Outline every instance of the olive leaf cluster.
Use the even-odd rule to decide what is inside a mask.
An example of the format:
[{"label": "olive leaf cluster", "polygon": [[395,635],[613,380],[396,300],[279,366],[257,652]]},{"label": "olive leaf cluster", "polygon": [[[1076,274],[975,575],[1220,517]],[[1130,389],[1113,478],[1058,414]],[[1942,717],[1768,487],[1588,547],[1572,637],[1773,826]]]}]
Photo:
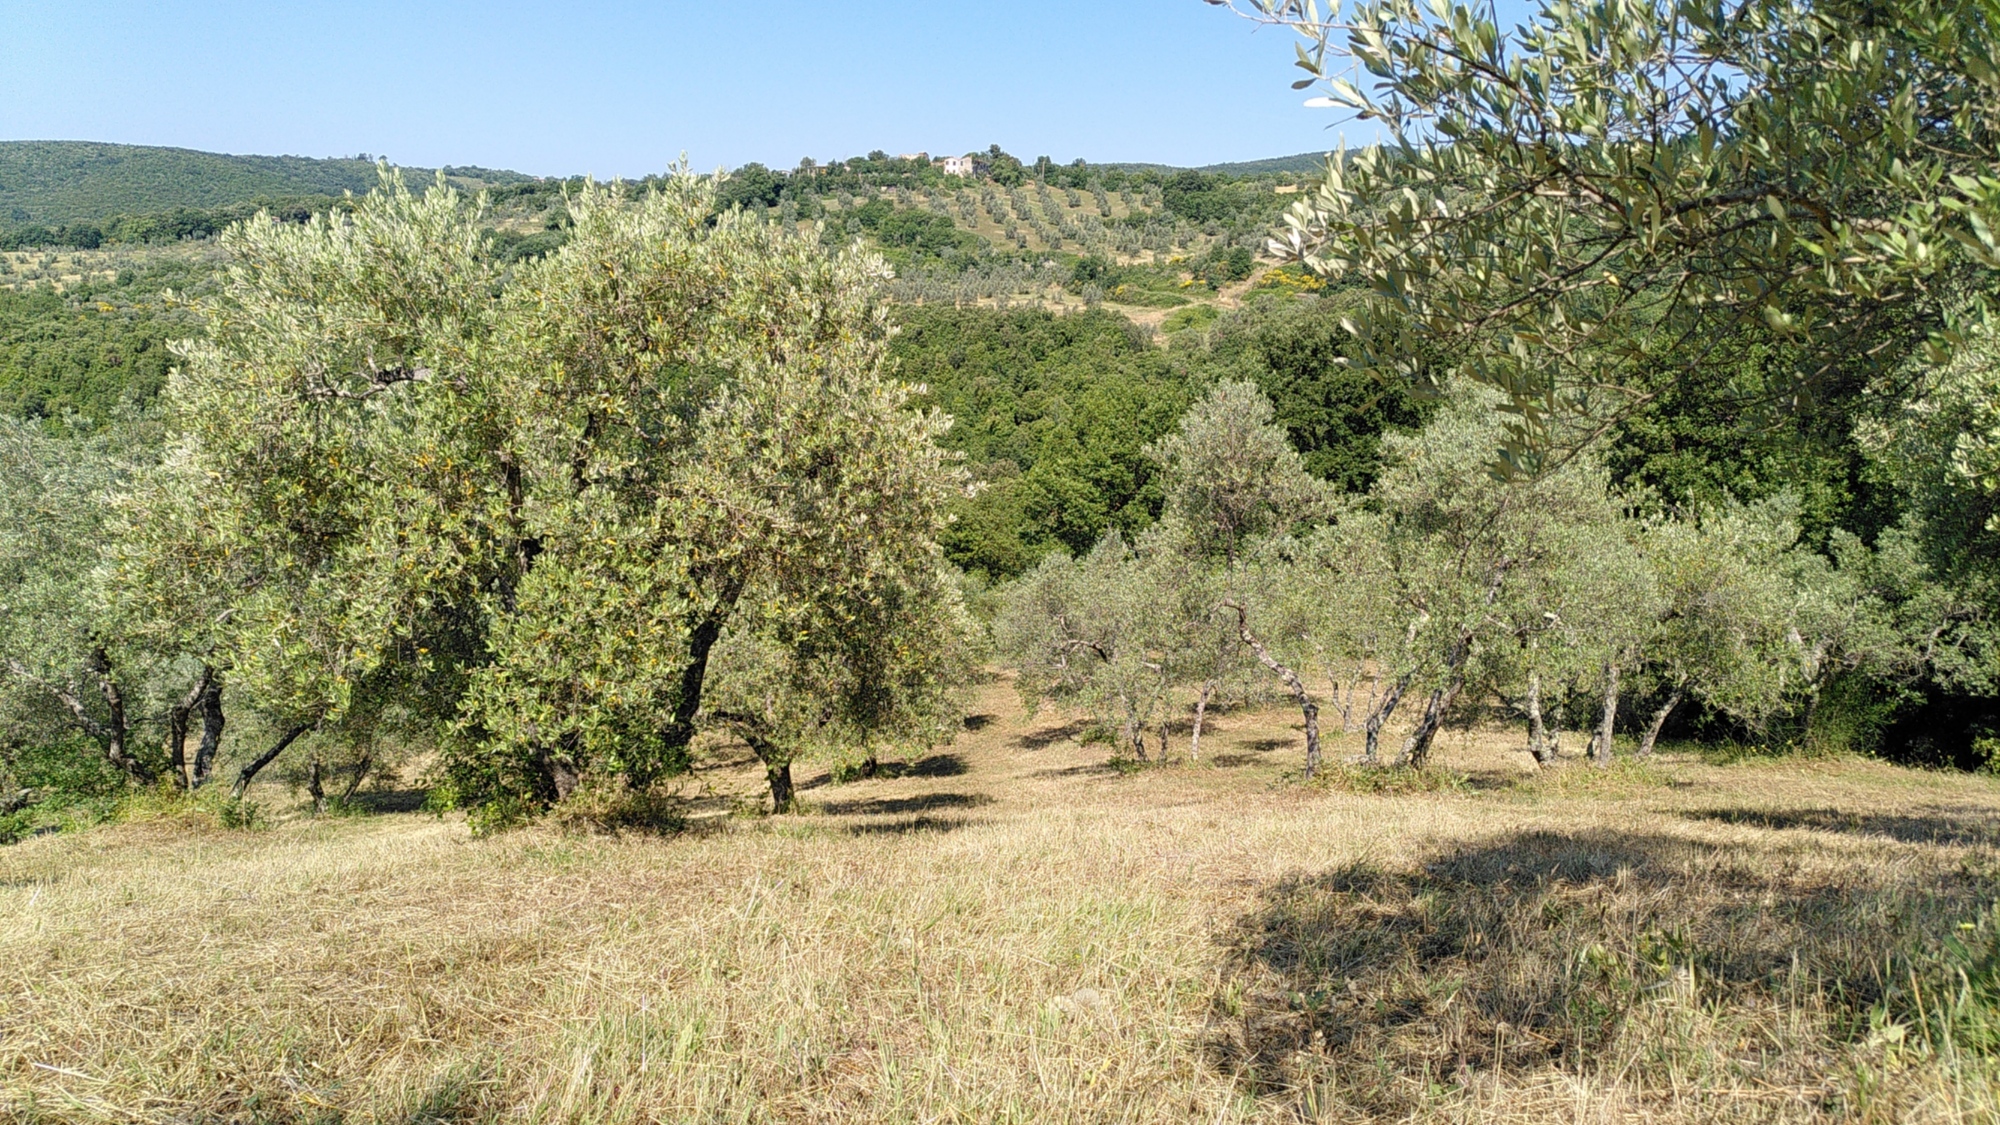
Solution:
[{"label": "olive leaf cluster", "polygon": [[1355,319],[1359,363],[1402,371],[1420,339],[1456,360],[1456,371],[1502,389],[1513,423],[1506,453],[1515,469],[1532,471],[1551,448],[1569,449],[1671,386],[1696,382],[1746,402],[1788,403],[1835,382],[1906,377],[1910,358],[1938,363],[1990,328],[1995,270],[2000,267],[2000,16],[1980,0],[1742,0],[1616,0],[1593,4],[1546,0],[1524,25],[1506,30],[1492,9],[1440,0],[1379,0],[1331,10],[1315,0],[1234,0],[1239,13],[1298,31],[1299,87],[1321,90],[1309,103],[1345,109],[1388,130],[1384,144],[1334,159],[1320,188],[1290,208],[1272,250],[1368,286],[1375,298]]}]

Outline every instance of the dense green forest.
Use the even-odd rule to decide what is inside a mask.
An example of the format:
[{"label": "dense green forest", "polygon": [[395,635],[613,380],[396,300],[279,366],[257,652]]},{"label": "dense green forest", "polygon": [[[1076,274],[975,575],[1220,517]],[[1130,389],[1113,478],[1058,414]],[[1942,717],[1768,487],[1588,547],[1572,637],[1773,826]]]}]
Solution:
[{"label": "dense green forest", "polygon": [[[346,192],[365,193],[376,184],[375,159],[365,155],[340,159],[318,159],[290,156],[233,156],[170,148],[64,141],[0,141],[0,223],[9,228],[35,224],[48,227],[104,221],[118,215],[143,215],[181,210],[211,210],[254,200],[339,196]],[[529,178],[516,173],[477,168],[446,168],[452,179],[470,186],[516,182]],[[427,177],[428,173],[412,170],[413,176]]]}]

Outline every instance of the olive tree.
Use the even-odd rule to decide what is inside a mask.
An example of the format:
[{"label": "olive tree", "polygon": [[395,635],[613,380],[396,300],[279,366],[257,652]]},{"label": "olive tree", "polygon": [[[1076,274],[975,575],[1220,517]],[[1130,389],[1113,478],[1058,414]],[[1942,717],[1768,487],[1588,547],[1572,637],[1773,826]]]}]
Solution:
[{"label": "olive tree", "polygon": [[571,240],[540,260],[503,271],[485,251],[480,205],[440,182],[419,198],[391,176],[350,215],[297,226],[252,221],[224,237],[235,262],[169,390],[178,438],[233,591],[225,647],[232,680],[275,718],[282,737],[253,767],[311,728],[333,730],[391,699],[446,738],[445,792],[501,817],[561,800],[592,772],[642,785],[685,768],[713,653],[746,597],[769,600],[814,621],[931,546],[961,474],[934,442],[945,420],[913,409],[886,364],[881,262],[784,227],[715,213],[713,185],[682,173],[643,193],[588,185],[571,198]]},{"label": "olive tree", "polygon": [[1657,618],[1641,652],[1648,674],[1656,680],[1662,693],[1647,723],[1637,753],[1650,755],[1666,722],[1684,700],[1695,698],[1714,710],[1757,726],[1781,706],[1786,672],[1791,663],[1785,640],[1793,606],[1787,554],[1796,548],[1797,530],[1787,498],[1752,505],[1731,505],[1648,522],[1643,534],[1643,552],[1658,587]]},{"label": "olive tree", "polygon": [[96,744],[105,761],[132,783],[155,782],[167,766],[164,755],[141,743],[166,668],[130,636],[107,590],[106,551],[114,536],[108,501],[140,468],[134,451],[115,433],[99,431],[71,438],[53,436],[37,422],[0,418],[0,681],[7,688],[1,704],[26,725],[22,737],[46,741],[78,733]]},{"label": "olive tree", "polygon": [[971,678],[976,629],[952,577],[929,550],[892,567],[877,564],[875,576],[850,588],[836,603],[798,601],[773,590],[752,590],[715,649],[700,718],[742,736],[764,766],[775,812],[794,806],[793,762],[811,753],[873,762],[884,744],[922,750],[951,740],[962,719],[961,689]]},{"label": "olive tree", "polygon": [[[1294,666],[1270,646],[1261,619],[1273,614],[1277,601],[1271,576],[1244,565],[1246,550],[1258,537],[1286,535],[1300,521],[1325,513],[1327,498],[1325,485],[1309,474],[1276,419],[1273,406],[1254,383],[1225,380],[1187,411],[1177,428],[1147,450],[1162,466],[1167,510],[1188,551],[1219,571],[1220,608],[1233,615],[1236,637],[1294,698],[1304,718],[1307,777],[1316,772],[1321,757],[1317,702]],[[1212,609],[1197,616],[1181,615],[1197,624],[1209,621]]]},{"label": "olive tree", "polygon": [[1156,623],[1163,598],[1144,581],[1145,573],[1130,547],[1114,529],[1080,560],[1055,552],[1010,586],[994,629],[998,650],[1018,668],[1017,686],[1031,707],[1044,699],[1081,706],[1101,722],[1117,722],[1120,750],[1147,761],[1145,734],[1168,705],[1171,686]]}]

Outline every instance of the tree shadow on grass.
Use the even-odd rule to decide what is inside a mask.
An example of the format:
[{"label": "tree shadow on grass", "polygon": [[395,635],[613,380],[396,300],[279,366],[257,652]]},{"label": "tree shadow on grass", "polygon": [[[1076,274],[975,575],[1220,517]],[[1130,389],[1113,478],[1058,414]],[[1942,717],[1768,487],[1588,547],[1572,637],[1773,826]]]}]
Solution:
[{"label": "tree shadow on grass", "polygon": [[993,804],[995,799],[983,793],[964,793],[940,792],[901,798],[863,799],[821,803],[821,810],[832,815],[889,815],[930,811],[954,808],[973,808]]},{"label": "tree shadow on grass", "polygon": [[1032,751],[1041,750],[1060,742],[1073,741],[1090,729],[1092,725],[1088,720],[1076,720],[1044,728],[1021,734],[1015,741],[1020,748]]},{"label": "tree shadow on grass", "polygon": [[1032,772],[1028,776],[1035,779],[1056,779],[1086,777],[1119,776],[1131,771],[1120,768],[1118,763],[1110,761],[1079,764],[1067,767],[1045,769]]},{"label": "tree shadow on grass", "polygon": [[1215,754],[1207,760],[1211,765],[1220,768],[1238,768],[1265,763],[1266,759],[1261,757],[1278,751],[1299,748],[1302,743],[1280,738],[1259,738],[1237,744],[1237,749]]},{"label": "tree shadow on grass", "polygon": [[2000,844],[2000,819],[1989,814],[1958,812],[1947,809],[1924,809],[1908,814],[1872,814],[1828,808],[1812,809],[1734,809],[1690,810],[1681,814],[1688,819],[1777,830],[1802,829],[1887,838],[1902,842],[1943,845]]},{"label": "tree shadow on grass", "polygon": [[406,813],[419,811],[424,808],[429,795],[429,789],[412,788],[380,791],[359,791],[347,802],[351,808],[368,813]]},{"label": "tree shadow on grass", "polygon": [[969,769],[964,757],[954,754],[933,754],[912,762],[887,761],[879,764],[875,774],[875,778],[890,779],[908,777],[939,778],[965,775]]},{"label": "tree shadow on grass", "polygon": [[1774,1012],[1807,1009],[1798,1024],[1850,1037],[1866,1033],[1868,1009],[1884,996],[1884,967],[1913,949],[1928,948],[1985,909],[2000,888],[1995,875],[1918,855],[1903,863],[1863,865],[1638,832],[1517,833],[1435,854],[1411,870],[1389,870],[1364,862],[1287,878],[1263,888],[1258,905],[1221,938],[1229,951],[1203,1048],[1212,1064],[1264,1091],[1330,1088],[1360,1117],[1403,1117],[1424,1105],[1443,1076],[1548,1071],[1577,1076],[1616,1066],[1652,1068],[1664,1088],[1675,1050],[1713,1050],[1703,1063],[1750,1066],[1764,1081],[1794,1080],[1801,1088],[1822,1082],[1827,1044],[1787,1047],[1781,1034],[1707,1044],[1650,1030],[1668,1017],[1739,1028],[1772,1025]]},{"label": "tree shadow on grass", "polygon": [[968,817],[920,815],[899,820],[882,822],[872,822],[849,826],[845,830],[853,836],[907,835],[925,833],[942,833],[954,831],[984,823],[984,821]]}]

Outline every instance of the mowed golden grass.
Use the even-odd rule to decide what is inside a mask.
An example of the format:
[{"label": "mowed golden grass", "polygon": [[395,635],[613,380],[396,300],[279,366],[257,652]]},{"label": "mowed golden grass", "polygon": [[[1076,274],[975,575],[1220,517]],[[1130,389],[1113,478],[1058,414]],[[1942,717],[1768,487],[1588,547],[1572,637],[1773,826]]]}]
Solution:
[{"label": "mowed golden grass", "polygon": [[[1298,738],[1283,713],[1225,715],[1199,763],[1119,771],[1057,715],[1023,716],[1008,684],[993,682],[959,742],[891,777],[842,786],[806,775],[804,815],[713,817],[675,836],[572,836],[542,827],[475,841],[460,820],[415,813],[311,819],[287,813],[250,832],[141,820],[0,848],[0,1118],[19,1121],[970,1121],[1965,1121],[1994,1119],[2000,1096],[1985,1062],[1922,1042],[1914,1028],[1870,1022],[1907,951],[1927,948],[1985,914],[2000,884],[1996,783],[1856,761],[1767,761],[1721,766],[1673,756],[1655,766],[1529,779],[1510,733],[1457,738],[1440,755],[1469,781],[1422,793],[1297,785]],[[754,794],[752,773],[723,764],[696,781],[723,804]]]}]

